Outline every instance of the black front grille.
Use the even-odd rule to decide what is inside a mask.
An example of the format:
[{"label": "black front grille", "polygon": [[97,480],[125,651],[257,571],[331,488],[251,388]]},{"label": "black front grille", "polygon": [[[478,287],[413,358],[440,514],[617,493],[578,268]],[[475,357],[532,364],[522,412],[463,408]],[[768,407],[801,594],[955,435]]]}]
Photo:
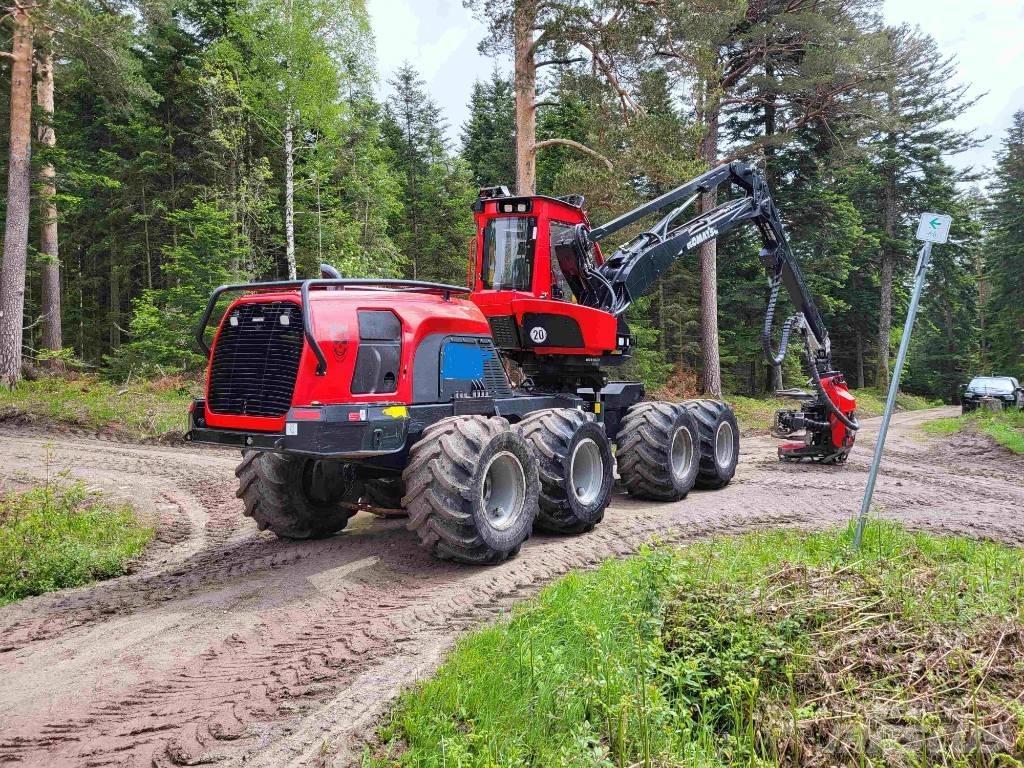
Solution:
[{"label": "black front grille", "polygon": [[507,349],[517,349],[520,347],[516,324],[513,316],[491,316],[489,320],[492,336],[496,345],[500,348]]},{"label": "black front grille", "polygon": [[512,393],[504,368],[496,351],[492,355],[484,360],[484,373],[483,382],[486,390],[494,396],[510,396]]},{"label": "black front grille", "polygon": [[211,411],[221,414],[272,417],[284,415],[290,406],[304,340],[302,313],[299,306],[291,302],[244,303],[234,308],[224,321],[214,349],[210,373],[208,403]]}]

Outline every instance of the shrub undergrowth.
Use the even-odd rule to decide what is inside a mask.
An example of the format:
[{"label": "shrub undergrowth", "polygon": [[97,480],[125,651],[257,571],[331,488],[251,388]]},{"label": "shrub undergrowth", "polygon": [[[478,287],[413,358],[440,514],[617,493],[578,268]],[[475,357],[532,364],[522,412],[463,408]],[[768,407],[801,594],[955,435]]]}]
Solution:
[{"label": "shrub undergrowth", "polygon": [[150,380],[137,380],[119,384],[89,375],[44,377],[36,380],[19,382],[13,389],[0,388],[0,416],[6,419],[49,422],[62,426],[82,428],[135,439],[151,439],[184,432],[188,408],[196,384],[179,376]]},{"label": "shrub undergrowth", "polygon": [[111,505],[95,494],[90,494],[82,483],[51,483],[28,491],[7,493],[0,498],[0,604],[59,589],[77,586],[96,580],[123,574],[131,561],[141,553],[154,534],[152,529],[140,524],[132,510],[124,505]]},{"label": "shrub undergrowth", "polygon": [[780,531],[696,544],[677,550],[650,550],[628,560],[609,562],[592,574],[571,573],[501,622],[464,639],[433,678],[404,694],[363,761],[368,766],[636,766],[1017,765],[1024,756],[1022,685],[1024,678],[1024,567],[1017,551],[996,544],[912,534],[890,523],[871,523],[863,551],[850,552],[850,531],[809,534]]}]

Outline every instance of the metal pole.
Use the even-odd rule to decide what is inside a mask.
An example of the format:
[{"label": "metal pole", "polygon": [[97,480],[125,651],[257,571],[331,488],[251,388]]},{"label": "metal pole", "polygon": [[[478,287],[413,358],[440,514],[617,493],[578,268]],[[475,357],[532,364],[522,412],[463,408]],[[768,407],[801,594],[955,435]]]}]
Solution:
[{"label": "metal pole", "polygon": [[857,522],[854,540],[854,547],[860,550],[869,509],[875,486],[888,429],[894,407],[906,355],[931,255],[932,242],[925,242],[919,254],[916,271],[914,288],[892,378],[870,469],[866,488]]}]

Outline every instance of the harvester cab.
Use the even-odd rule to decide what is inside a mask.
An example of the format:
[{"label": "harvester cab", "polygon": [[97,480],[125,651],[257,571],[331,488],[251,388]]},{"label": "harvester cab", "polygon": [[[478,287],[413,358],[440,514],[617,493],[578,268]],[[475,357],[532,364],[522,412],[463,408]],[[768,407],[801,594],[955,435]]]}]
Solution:
[{"label": "harvester cab", "polygon": [[630,354],[631,337],[625,322],[599,307],[587,306],[584,274],[600,266],[603,261],[599,246],[580,248],[574,238],[590,228],[581,197],[512,196],[503,188],[484,188],[474,205],[476,232],[475,258],[470,275],[471,299],[487,317],[496,345],[505,357],[515,362],[537,387],[604,386],[605,376],[601,369],[620,362]]}]

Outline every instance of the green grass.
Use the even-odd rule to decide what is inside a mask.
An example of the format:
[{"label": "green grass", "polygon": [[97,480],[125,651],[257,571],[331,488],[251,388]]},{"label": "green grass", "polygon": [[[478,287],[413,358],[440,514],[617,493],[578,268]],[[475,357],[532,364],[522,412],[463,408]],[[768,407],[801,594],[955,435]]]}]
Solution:
[{"label": "green grass", "polygon": [[0,416],[87,429],[135,439],[151,439],[184,432],[187,408],[192,396],[192,386],[187,380],[171,377],[153,381],[141,381],[118,385],[93,376],[62,377],[54,376],[19,383],[13,390],[0,389]]},{"label": "green grass", "polygon": [[959,417],[936,420],[923,425],[924,431],[940,435],[949,435],[964,431],[976,431],[987,435],[998,443],[1016,454],[1024,454],[1024,412],[1013,409],[996,413],[984,410],[977,410]]},{"label": "green grass", "polygon": [[1024,664],[1024,562],[1019,551],[989,543],[909,533],[893,524],[871,523],[862,555],[851,554],[849,531],[812,534],[769,532],[693,545],[676,551],[652,550],[627,560],[609,562],[593,573],[571,573],[495,625],[464,638],[433,678],[405,693],[364,756],[364,766],[597,766],[956,765],[1016,765],[1024,755],[1024,710],[1019,697]]},{"label": "green grass", "polygon": [[[865,417],[879,416],[883,413],[888,393],[884,390],[869,388],[851,390],[857,399],[857,412]],[[902,392],[897,392],[896,404],[897,410],[910,411],[943,406],[943,401],[936,399],[930,399],[925,397]]]},{"label": "green grass", "polygon": [[[725,399],[733,408],[742,431],[746,432],[767,431],[773,425],[776,409],[791,409],[795,407],[795,401],[781,398],[754,398],[738,395],[726,395]],[[867,418],[881,415],[884,409],[887,393],[876,389],[867,388],[852,391],[857,400],[857,415],[862,418]],[[917,410],[940,406],[941,402],[905,393],[898,393],[896,402],[898,410]]]},{"label": "green grass", "polygon": [[[13,418],[44,422],[108,433],[132,439],[152,439],[180,435],[184,430],[188,405],[199,389],[199,384],[179,377],[168,377],[152,381],[143,380],[123,385],[115,384],[94,376],[55,377],[23,382],[10,391],[0,388],[0,419]],[[726,399],[735,410],[741,429],[747,433],[770,430],[776,409],[794,407],[794,401],[775,398],[754,398],[730,394]],[[858,414],[862,417],[879,416],[884,408],[885,393],[869,389],[854,391],[858,401]],[[896,403],[904,411],[932,407],[941,404],[920,397],[901,393]]]},{"label": "green grass", "polygon": [[75,586],[123,574],[129,563],[141,553],[153,535],[153,530],[140,524],[130,507],[110,505],[78,483],[60,485],[52,484],[20,493],[9,493],[0,498],[0,605],[32,595]]}]

